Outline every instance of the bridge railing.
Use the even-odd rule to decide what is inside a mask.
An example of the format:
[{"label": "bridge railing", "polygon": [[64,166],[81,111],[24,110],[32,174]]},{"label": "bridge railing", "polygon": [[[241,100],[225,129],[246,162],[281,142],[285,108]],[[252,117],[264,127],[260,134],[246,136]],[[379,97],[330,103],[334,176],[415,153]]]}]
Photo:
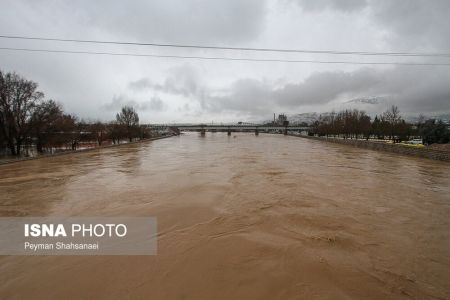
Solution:
[{"label": "bridge railing", "polygon": [[310,127],[299,126],[293,125],[288,126],[270,125],[262,125],[234,124],[209,125],[207,124],[179,124],[175,125],[169,124],[149,124],[147,125],[149,128],[160,129],[165,129],[176,128],[181,131],[186,131],[193,130],[191,131],[200,130],[225,130],[223,131],[232,130],[287,130],[289,131],[296,130],[309,131]]}]

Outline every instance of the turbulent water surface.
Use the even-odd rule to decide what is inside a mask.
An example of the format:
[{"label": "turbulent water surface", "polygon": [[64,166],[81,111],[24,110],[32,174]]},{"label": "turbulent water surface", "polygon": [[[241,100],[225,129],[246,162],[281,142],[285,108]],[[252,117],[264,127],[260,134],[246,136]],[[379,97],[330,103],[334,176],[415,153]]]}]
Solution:
[{"label": "turbulent water surface", "polygon": [[450,299],[450,164],[428,160],[279,135],[266,135],[207,133],[206,138],[193,133],[167,139],[0,166],[0,216],[156,216],[158,220],[158,254],[154,256],[78,256],[0,257],[0,298],[142,298],[247,299],[251,298],[282,299],[408,299]]}]

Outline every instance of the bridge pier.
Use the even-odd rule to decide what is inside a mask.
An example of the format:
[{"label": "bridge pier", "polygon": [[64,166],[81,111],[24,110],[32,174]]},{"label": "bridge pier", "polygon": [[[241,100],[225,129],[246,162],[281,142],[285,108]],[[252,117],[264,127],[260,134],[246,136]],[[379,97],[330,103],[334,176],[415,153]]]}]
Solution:
[{"label": "bridge pier", "polygon": [[227,135],[230,136],[231,136],[231,129],[228,129],[227,131]]},{"label": "bridge pier", "polygon": [[206,131],[204,128],[200,130],[200,133],[202,137],[204,137],[206,133]]},{"label": "bridge pier", "polygon": [[259,130],[257,129],[255,129],[255,135],[258,136],[259,134]]},{"label": "bridge pier", "polygon": [[284,135],[287,135],[288,130],[286,126],[284,130]]}]

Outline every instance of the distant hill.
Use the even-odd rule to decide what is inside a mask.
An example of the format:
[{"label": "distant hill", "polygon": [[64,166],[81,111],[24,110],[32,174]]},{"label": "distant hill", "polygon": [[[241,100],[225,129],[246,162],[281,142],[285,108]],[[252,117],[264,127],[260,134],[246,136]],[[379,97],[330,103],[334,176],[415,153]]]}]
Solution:
[{"label": "distant hill", "polygon": [[387,101],[386,97],[378,96],[374,96],[376,97],[368,97],[356,98],[345,102],[345,103],[364,104],[370,104],[374,105],[383,104]]},{"label": "distant hill", "polygon": [[[444,114],[440,114],[428,115],[424,114],[425,119],[432,119],[441,120],[446,123],[450,123],[450,113],[442,113]],[[420,117],[418,116],[406,116],[405,119],[409,122],[410,122],[414,123],[419,121]]]},{"label": "distant hill", "polygon": [[[306,122],[304,123],[310,124],[317,120],[321,114],[316,112],[310,112],[306,113],[304,113],[288,115],[287,114],[288,120],[291,124],[301,123]],[[330,113],[324,113],[321,115],[327,115]]]}]

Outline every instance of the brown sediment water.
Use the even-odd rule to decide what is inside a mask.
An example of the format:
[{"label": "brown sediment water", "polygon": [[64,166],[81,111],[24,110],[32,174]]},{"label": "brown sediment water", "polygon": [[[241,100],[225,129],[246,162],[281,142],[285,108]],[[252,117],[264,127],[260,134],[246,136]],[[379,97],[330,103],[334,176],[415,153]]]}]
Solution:
[{"label": "brown sediment water", "polygon": [[279,135],[265,135],[212,133],[202,137],[196,132],[179,137],[79,154],[27,161],[0,166],[0,216],[156,216],[158,221],[158,254],[154,256],[0,256],[0,298],[66,299],[70,298],[141,299],[382,299],[450,299],[450,163],[441,162]]}]

